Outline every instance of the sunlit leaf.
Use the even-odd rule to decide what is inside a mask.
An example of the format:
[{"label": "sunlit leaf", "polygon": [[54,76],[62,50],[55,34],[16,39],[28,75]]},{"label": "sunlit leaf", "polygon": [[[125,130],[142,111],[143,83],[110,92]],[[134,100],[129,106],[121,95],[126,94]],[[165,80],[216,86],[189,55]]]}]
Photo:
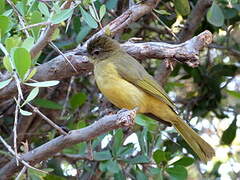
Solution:
[{"label": "sunlit leaf", "polygon": [[37,68],[33,68],[27,76],[25,80],[26,81],[30,80],[36,73],[37,72]]},{"label": "sunlit leaf", "polygon": [[28,96],[22,105],[23,106],[31,101],[37,96],[39,92],[39,88],[37,87],[33,89],[32,89]]},{"label": "sunlit leaf", "polygon": [[38,6],[38,10],[39,9],[41,13],[47,17],[51,16],[50,15],[48,8],[46,4],[42,2],[39,2]]},{"label": "sunlit leaf", "polygon": [[6,68],[8,72],[13,72],[12,66],[10,61],[11,61],[10,57],[8,56],[4,56],[3,60],[3,64],[5,68]]},{"label": "sunlit leaf", "polygon": [[11,82],[12,78],[9,78],[11,79],[5,80],[0,82],[0,89],[1,89],[5,87]]},{"label": "sunlit leaf", "polygon": [[178,12],[183,16],[185,16],[189,14],[190,12],[190,8],[189,1],[187,0],[175,0],[174,5],[175,3],[175,7],[177,11]]},{"label": "sunlit leaf", "polygon": [[16,70],[19,76],[23,81],[24,79],[24,77],[27,72],[31,66],[31,57],[29,52],[24,48],[16,48],[14,52],[14,53],[13,57]]},{"label": "sunlit leaf", "polygon": [[100,15],[100,20],[102,20],[102,19],[106,13],[106,7],[103,3],[103,6],[102,4],[99,11]]},{"label": "sunlit leaf", "polygon": [[51,22],[54,24],[58,24],[64,21],[70,17],[72,16],[73,12],[74,9],[64,9],[66,10],[62,10],[58,13],[54,14],[52,18],[51,17]]},{"label": "sunlit leaf", "polygon": [[24,116],[31,116],[32,114],[32,112],[27,111],[20,109],[20,113]]},{"label": "sunlit leaf", "polygon": [[227,93],[232,96],[240,99],[240,92],[236,91],[227,90]]},{"label": "sunlit leaf", "polygon": [[31,83],[23,83],[29,86],[36,87],[49,87],[54,86],[60,83],[58,82],[60,81],[54,80],[50,81],[39,82]]},{"label": "sunlit leaf", "polygon": [[220,27],[224,24],[224,17],[223,13],[221,9],[218,5],[217,3],[216,5],[216,1],[213,1],[211,8],[208,10],[207,14],[207,18],[208,22],[215,26]]},{"label": "sunlit leaf", "polygon": [[6,39],[5,42],[6,48],[9,53],[11,52],[9,51],[15,47],[19,47],[21,43],[22,42],[21,37],[15,35],[13,36],[12,36]]},{"label": "sunlit leaf", "polygon": [[9,17],[1,15],[0,18],[0,23],[1,37],[3,37],[5,33],[9,31],[11,26],[11,21]]},{"label": "sunlit leaf", "polygon": [[34,38],[30,36],[26,38],[23,42],[21,46],[22,47],[28,50],[30,50],[34,44]]},{"label": "sunlit leaf", "polygon": [[[35,24],[39,23],[43,21],[42,15],[39,11],[35,10],[36,11],[33,11],[30,17],[30,22],[31,24]],[[38,39],[41,28],[41,26],[36,27],[32,28],[31,29],[32,33],[35,40],[36,40]]]},{"label": "sunlit leaf", "polygon": [[83,18],[86,23],[92,28],[96,29],[98,26],[97,22],[95,21],[93,17],[80,6],[80,10]]}]

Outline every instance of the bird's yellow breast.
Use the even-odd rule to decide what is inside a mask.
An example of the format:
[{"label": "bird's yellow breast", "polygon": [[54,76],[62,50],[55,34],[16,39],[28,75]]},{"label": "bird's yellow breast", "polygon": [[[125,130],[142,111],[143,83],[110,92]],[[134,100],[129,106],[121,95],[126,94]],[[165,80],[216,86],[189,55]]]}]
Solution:
[{"label": "bird's yellow breast", "polygon": [[145,92],[131,83],[122,78],[117,71],[117,70],[114,64],[106,60],[101,62],[100,62],[94,66],[94,73],[97,85],[100,90],[107,98],[110,101],[115,105],[120,108],[132,109],[136,107],[140,108],[139,109],[139,112],[142,113],[146,112],[147,102],[146,100],[147,96]]}]

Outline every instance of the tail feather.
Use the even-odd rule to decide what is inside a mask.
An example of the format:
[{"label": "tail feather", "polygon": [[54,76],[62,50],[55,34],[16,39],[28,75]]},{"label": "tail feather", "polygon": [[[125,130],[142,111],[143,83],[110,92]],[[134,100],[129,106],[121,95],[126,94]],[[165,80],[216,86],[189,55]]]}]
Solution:
[{"label": "tail feather", "polygon": [[207,161],[211,160],[215,153],[214,149],[204,140],[190,127],[181,119],[178,117],[177,116],[178,120],[176,121],[174,121],[173,125],[176,129],[182,136],[183,138],[193,150],[198,156],[200,159],[206,163]]}]

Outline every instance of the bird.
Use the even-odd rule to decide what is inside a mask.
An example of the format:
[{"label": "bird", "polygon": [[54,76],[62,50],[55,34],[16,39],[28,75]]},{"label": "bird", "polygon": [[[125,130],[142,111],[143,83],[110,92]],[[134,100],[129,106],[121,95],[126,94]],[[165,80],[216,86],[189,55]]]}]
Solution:
[{"label": "bird", "polygon": [[98,35],[89,40],[85,52],[79,53],[86,55],[94,66],[94,76],[98,87],[102,94],[113,104],[119,108],[124,109],[132,109],[137,108],[137,113],[151,115],[162,121],[172,125],[202,161],[205,163],[212,159],[215,154],[214,149],[191,128],[188,124],[183,121],[177,113],[175,106],[165,91],[134,57],[130,56],[125,50],[121,48],[120,43],[108,36],[103,34],[104,35]]}]

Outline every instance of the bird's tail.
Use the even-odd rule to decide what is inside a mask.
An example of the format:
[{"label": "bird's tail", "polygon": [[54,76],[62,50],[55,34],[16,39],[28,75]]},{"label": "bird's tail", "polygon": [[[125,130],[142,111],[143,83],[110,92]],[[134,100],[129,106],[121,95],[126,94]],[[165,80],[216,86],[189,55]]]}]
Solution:
[{"label": "bird's tail", "polygon": [[213,148],[204,140],[188,125],[181,119],[177,116],[175,117],[179,119],[175,121],[174,121],[173,125],[176,129],[182,136],[183,138],[193,150],[198,156],[200,159],[206,163],[208,161],[215,155],[215,152]]}]

